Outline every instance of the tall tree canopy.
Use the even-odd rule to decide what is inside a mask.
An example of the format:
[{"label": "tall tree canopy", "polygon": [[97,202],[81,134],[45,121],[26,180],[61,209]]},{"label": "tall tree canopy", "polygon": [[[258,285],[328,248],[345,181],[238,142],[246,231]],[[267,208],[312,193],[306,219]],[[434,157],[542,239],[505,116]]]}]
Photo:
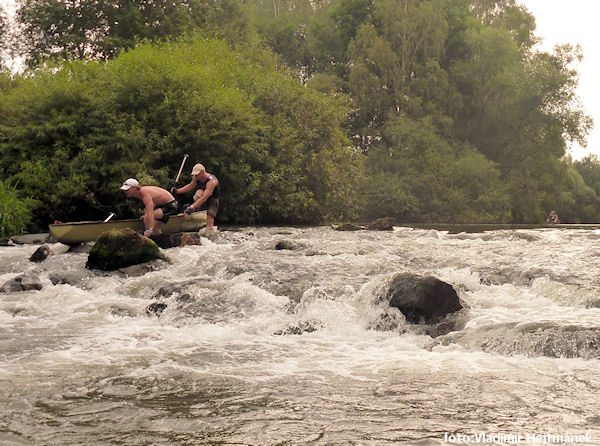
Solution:
[{"label": "tall tree canopy", "polygon": [[204,30],[208,35],[224,37],[233,42],[243,42],[251,39],[251,33],[247,23],[242,2],[231,0],[20,0],[16,16],[23,27],[23,50],[27,56],[28,66],[36,66],[50,57],[66,60],[90,58],[106,59],[116,56],[119,51],[133,48],[136,44],[145,40],[162,40],[183,35],[198,29]]}]

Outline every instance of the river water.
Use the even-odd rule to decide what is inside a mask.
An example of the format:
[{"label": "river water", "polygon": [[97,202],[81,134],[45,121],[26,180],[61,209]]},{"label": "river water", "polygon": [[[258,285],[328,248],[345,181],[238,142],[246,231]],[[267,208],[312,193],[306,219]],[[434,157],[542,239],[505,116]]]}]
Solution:
[{"label": "river water", "polygon": [[[42,279],[41,291],[0,294],[0,445],[126,445],[233,444],[238,445],[537,444],[585,442],[600,445],[600,328],[600,232],[591,230],[523,230],[460,234],[398,227],[392,232],[339,232],[327,227],[295,228],[247,227],[220,233],[211,243],[165,250],[172,263],[157,261],[145,274],[88,272],[84,267],[87,253],[66,253],[63,244],[50,245],[56,254],[37,265],[28,260],[38,246],[0,247],[0,285],[22,272],[33,272]],[[386,308],[377,302],[395,273],[432,275],[453,285],[466,307],[458,316],[458,330],[432,339],[421,327],[408,325],[399,314],[387,319],[387,332],[373,329]],[[283,240],[291,249],[274,249]],[[72,277],[65,283],[56,282],[56,277]]]}]

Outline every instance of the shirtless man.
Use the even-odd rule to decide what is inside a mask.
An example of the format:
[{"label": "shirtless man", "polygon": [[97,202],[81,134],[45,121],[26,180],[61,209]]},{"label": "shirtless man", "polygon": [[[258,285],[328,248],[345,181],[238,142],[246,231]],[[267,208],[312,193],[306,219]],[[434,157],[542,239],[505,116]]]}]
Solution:
[{"label": "shirtless man", "polygon": [[169,191],[156,186],[146,186],[140,187],[138,181],[133,178],[128,178],[119,189],[123,190],[126,196],[136,198],[142,201],[145,207],[145,212],[143,219],[145,227],[144,236],[149,237],[153,234],[160,234],[162,229],[162,224],[167,222],[171,215],[176,215],[178,211],[178,203]]}]

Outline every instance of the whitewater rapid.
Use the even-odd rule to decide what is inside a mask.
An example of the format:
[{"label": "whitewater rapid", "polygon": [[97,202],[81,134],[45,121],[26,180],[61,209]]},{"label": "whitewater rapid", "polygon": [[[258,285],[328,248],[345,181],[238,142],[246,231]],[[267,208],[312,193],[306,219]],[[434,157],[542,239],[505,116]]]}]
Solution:
[{"label": "whitewater rapid", "polygon": [[[0,285],[23,272],[37,273],[44,287],[39,291],[0,294],[0,444],[30,445],[105,444],[125,445],[230,444],[266,445],[327,444],[537,444],[561,437],[564,443],[580,438],[591,444],[600,444],[600,376],[599,370],[600,322],[600,231],[551,229],[450,234],[445,232],[398,227],[393,231],[337,232],[328,227],[290,228],[249,227],[221,231],[212,242],[203,238],[204,245],[164,250],[171,262],[156,261],[141,272],[102,273],[85,270],[86,253],[69,253],[63,244],[50,245],[55,254],[38,265],[28,260],[38,246],[0,247]],[[459,316],[459,330],[433,339],[398,315],[385,332],[371,328],[387,309],[377,302],[396,272],[434,276],[453,285],[466,308]],[[293,249],[274,249],[283,240]],[[160,304],[161,312],[148,311],[152,304]]]}]

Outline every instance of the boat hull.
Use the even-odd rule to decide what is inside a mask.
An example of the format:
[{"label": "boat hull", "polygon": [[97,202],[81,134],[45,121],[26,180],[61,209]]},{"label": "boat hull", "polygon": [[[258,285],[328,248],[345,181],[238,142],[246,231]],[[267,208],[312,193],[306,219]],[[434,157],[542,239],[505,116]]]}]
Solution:
[{"label": "boat hull", "polygon": [[[54,240],[64,244],[71,245],[95,241],[100,234],[109,230],[130,228],[141,234],[145,229],[143,221],[136,219],[127,219],[106,222],[100,221],[90,221],[55,224],[49,224],[49,230]],[[202,211],[193,214],[186,218],[181,214],[170,217],[169,221],[162,226],[162,233],[190,232],[199,230],[206,225],[206,211]]]}]

